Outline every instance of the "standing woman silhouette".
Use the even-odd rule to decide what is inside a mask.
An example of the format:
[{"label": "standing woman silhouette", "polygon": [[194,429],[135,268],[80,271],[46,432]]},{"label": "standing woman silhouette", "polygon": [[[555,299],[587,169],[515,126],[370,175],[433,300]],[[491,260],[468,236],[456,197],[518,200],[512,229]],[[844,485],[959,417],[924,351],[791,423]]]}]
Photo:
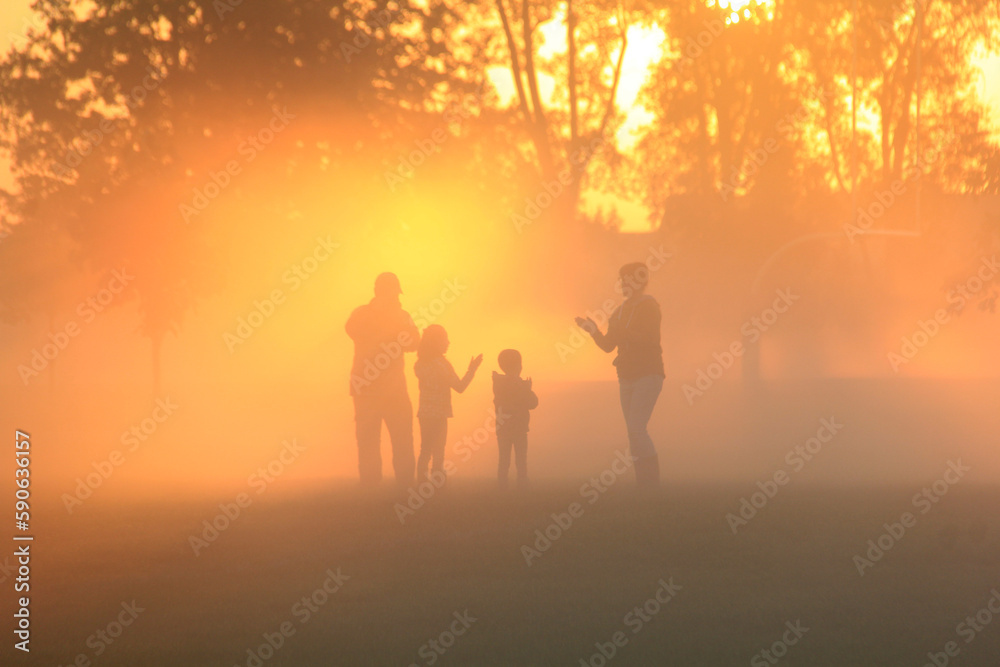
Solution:
[{"label": "standing woman silhouette", "polygon": [[633,458],[637,485],[654,488],[659,482],[659,466],[658,455],[647,429],[648,423],[664,382],[664,372],[660,339],[661,312],[657,301],[645,292],[650,272],[644,263],[637,262],[623,265],[619,271],[619,286],[626,300],[610,315],[607,333],[602,333],[594,319],[577,317],[575,322],[592,337],[599,348],[606,352],[619,351],[614,361],[620,385],[620,399],[628,433],[630,452]]}]

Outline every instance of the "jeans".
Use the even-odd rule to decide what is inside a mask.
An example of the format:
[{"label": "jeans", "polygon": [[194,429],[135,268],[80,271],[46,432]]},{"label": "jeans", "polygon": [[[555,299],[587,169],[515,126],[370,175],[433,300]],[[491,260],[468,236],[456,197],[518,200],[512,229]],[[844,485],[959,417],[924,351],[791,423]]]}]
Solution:
[{"label": "jeans", "polygon": [[388,430],[392,449],[392,463],[397,483],[404,488],[412,484],[414,471],[413,423],[412,405],[405,390],[381,395],[359,395],[354,397],[356,431],[360,479],[363,484],[370,485],[382,480],[382,461],[380,447],[381,428],[383,420]]},{"label": "jeans", "polygon": [[657,458],[656,450],[647,429],[647,425],[663,385],[664,376],[648,375],[630,380],[620,379],[620,400],[628,432],[630,454],[638,460]]},{"label": "jeans", "polygon": [[506,486],[511,462],[511,450],[513,449],[519,485],[527,484],[527,431],[518,433],[497,433],[499,449],[498,481],[501,486]]},{"label": "jeans", "polygon": [[444,455],[447,436],[448,418],[444,416],[418,416],[421,439],[420,452],[417,467],[418,480],[428,477],[428,465],[432,471],[437,472],[443,471]]}]

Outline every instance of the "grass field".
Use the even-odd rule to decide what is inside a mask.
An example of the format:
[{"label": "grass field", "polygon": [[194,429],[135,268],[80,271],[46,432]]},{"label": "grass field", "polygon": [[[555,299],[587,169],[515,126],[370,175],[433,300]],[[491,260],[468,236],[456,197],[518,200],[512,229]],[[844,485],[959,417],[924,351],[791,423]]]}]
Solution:
[{"label": "grass field", "polygon": [[[784,487],[734,536],[725,519],[747,492],[746,486],[668,487],[656,494],[637,494],[625,476],[604,492],[582,494],[578,484],[543,484],[528,492],[500,494],[486,482],[460,481],[447,485],[401,523],[391,491],[364,496],[350,484],[258,497],[196,555],[190,542],[233,496],[179,504],[93,505],[69,518],[60,506],[38,514],[33,571],[33,634],[29,660],[18,654],[9,664],[70,665],[82,654],[94,665],[601,665],[617,631],[620,645],[608,665],[776,665],[758,653],[785,637],[795,644],[774,647],[784,665],[922,665],[953,640],[960,651],[949,665],[997,665],[1000,652],[1000,618],[969,637],[956,626],[985,607],[1000,578],[1000,489],[959,484],[923,515],[911,503],[914,487]],[[917,522],[861,577],[853,560],[907,510]],[[580,504],[571,525],[528,565],[522,550],[575,502]],[[276,651],[251,655],[284,625],[287,636]],[[670,601],[650,603],[662,581],[676,585]],[[346,575],[337,591],[318,595],[330,574]],[[131,623],[112,639],[122,614]],[[809,629],[797,639],[786,623]],[[142,611],[122,612],[133,600]],[[449,647],[436,652],[432,638]],[[314,611],[300,603],[311,595]],[[645,615],[627,614],[646,605]]]}]

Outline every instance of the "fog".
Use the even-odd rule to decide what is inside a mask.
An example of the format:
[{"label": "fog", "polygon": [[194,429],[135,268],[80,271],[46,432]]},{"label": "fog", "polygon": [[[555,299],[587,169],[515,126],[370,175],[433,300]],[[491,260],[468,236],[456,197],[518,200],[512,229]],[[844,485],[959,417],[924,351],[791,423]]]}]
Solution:
[{"label": "fog", "polygon": [[[528,435],[533,478],[583,480],[604,468],[627,445],[612,363],[573,322],[573,315],[590,314],[600,323],[620,301],[615,270],[628,260],[649,262],[650,292],[661,304],[667,381],[650,426],[668,482],[757,482],[790,465],[788,453],[814,437],[822,419],[833,418],[844,427],[794,474],[795,484],[918,484],[961,457],[981,483],[998,481],[1000,457],[995,447],[999,319],[980,303],[995,289],[991,254],[953,237],[826,237],[807,239],[773,257],[765,243],[728,248],[722,256],[662,234],[617,235],[599,229],[561,246],[558,255],[524,252],[517,244],[533,233],[550,243],[551,230],[496,227],[492,234],[472,235],[464,215],[443,208],[427,214],[431,229],[406,228],[371,215],[372,237],[315,221],[311,230],[288,234],[281,246],[252,249],[221,292],[203,303],[163,345],[161,387],[155,392],[149,339],[140,334],[137,307],[127,288],[98,313],[83,303],[106,287],[111,272],[80,276],[77,297],[53,313],[53,328],[38,320],[4,329],[4,428],[34,431],[38,487],[63,498],[104,469],[93,495],[122,501],[132,495],[217,494],[248,486],[252,476],[277,458],[285,441],[304,448],[272,481],[284,491],[354,479],[358,471],[352,407],[348,391],[352,344],[342,328],[351,310],[371,298],[373,277],[381,270],[396,270],[403,286],[402,303],[420,327],[442,323],[453,342],[447,356],[461,372],[470,357],[483,352],[486,362],[466,393],[455,396],[446,454],[460,478],[485,479],[494,475],[497,457],[489,377],[501,348],[517,347],[540,400]],[[38,373],[29,372],[35,350],[52,356],[66,322],[80,328]],[[337,244],[323,261],[302,261],[329,243]],[[383,434],[384,471],[391,472],[388,438]],[[407,356],[411,400],[419,395]]]},{"label": "fog", "polygon": [[[489,379],[500,349],[517,348],[540,400],[529,435],[533,478],[583,480],[627,446],[613,366],[573,322],[580,315],[603,323],[619,302],[616,273],[627,262],[646,262],[661,313],[666,382],[650,425],[667,481],[753,481],[769,476],[829,418],[844,426],[796,476],[796,483],[920,483],[959,456],[973,465],[977,480],[997,482],[996,403],[999,388],[996,145],[988,103],[979,96],[969,58],[994,52],[993,14],[979,6],[920,9],[799,5],[700,4],[691,16],[654,8],[581,9],[578,35],[567,41],[565,9],[537,7],[535,45],[512,39],[527,17],[495,7],[406,8],[274,4],[229,12],[151,9],[134,62],[100,53],[84,70],[104,72],[104,79],[70,78],[56,56],[64,46],[116,40],[131,29],[132,16],[100,3],[78,7],[68,37],[39,32],[4,61],[5,152],[12,155],[15,187],[2,198],[0,353],[3,428],[31,431],[39,444],[36,483],[61,498],[116,458],[96,494],[202,494],[240,487],[293,441],[305,449],[276,477],[275,489],[356,479],[357,458],[349,380],[352,345],[343,328],[351,310],[371,299],[375,275],[388,270],[400,276],[402,304],[420,328],[441,323],[453,341],[447,357],[460,372],[475,354],[487,360],[466,392],[455,396],[446,454],[462,479],[487,479],[497,464]],[[891,41],[884,26],[912,32],[923,24],[946,27],[947,41]],[[856,52],[847,25],[876,47]],[[410,398],[418,400],[411,355],[406,355]],[[515,27],[505,43],[489,41],[509,22]],[[389,473],[389,446],[383,436],[383,469]],[[86,20],[95,11],[113,27]]]}]

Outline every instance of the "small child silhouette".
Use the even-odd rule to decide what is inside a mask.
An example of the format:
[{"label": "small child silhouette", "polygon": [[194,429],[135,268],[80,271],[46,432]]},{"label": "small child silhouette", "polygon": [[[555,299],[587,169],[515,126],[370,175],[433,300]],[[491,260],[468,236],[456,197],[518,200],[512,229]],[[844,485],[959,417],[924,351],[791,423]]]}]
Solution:
[{"label": "small child silhouette", "polygon": [[514,450],[519,487],[527,486],[527,438],[529,419],[529,411],[538,406],[538,399],[532,389],[531,378],[521,379],[522,361],[520,353],[513,349],[505,349],[498,355],[498,364],[504,374],[493,372],[493,387],[496,412],[496,431],[499,449],[498,482],[501,488],[506,488],[511,459],[511,448]]},{"label": "small child silhouette", "polygon": [[451,389],[462,393],[470,383],[483,359],[481,354],[471,360],[464,376],[460,379],[451,364],[444,356],[450,343],[445,329],[439,325],[430,325],[424,330],[417,352],[417,360],[414,366],[414,372],[418,378],[419,394],[419,405],[417,414],[420,428],[421,444],[417,467],[418,479],[427,479],[429,465],[433,473],[443,471],[445,445],[447,437],[447,420],[452,416]]}]

